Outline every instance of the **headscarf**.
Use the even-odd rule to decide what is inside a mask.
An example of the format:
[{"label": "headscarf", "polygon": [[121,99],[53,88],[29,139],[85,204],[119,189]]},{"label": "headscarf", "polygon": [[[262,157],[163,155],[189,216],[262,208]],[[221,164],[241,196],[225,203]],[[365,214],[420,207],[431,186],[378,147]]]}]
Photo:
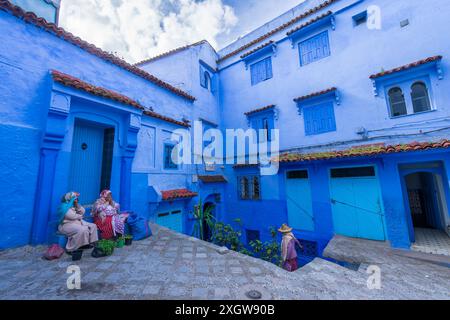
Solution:
[{"label": "headscarf", "polygon": [[79,193],[75,192],[68,192],[62,197],[60,206],[59,206],[58,210],[58,214],[60,222],[62,222],[63,221],[65,216],[69,209],[73,208],[75,200],[77,200],[79,196]]},{"label": "headscarf", "polygon": [[[100,198],[95,201],[92,212],[93,216],[98,215],[103,221],[105,217],[102,213],[100,209],[101,206],[108,203],[107,197],[111,194],[111,191],[107,189],[104,189],[100,194]],[[114,202],[112,203],[113,207],[115,205]]]},{"label": "headscarf", "polygon": [[282,239],[282,257],[283,261],[286,261],[288,253],[288,246],[290,242],[290,241],[294,240],[294,241],[298,242],[298,241],[295,237],[292,232],[288,232],[290,233],[284,233]]}]

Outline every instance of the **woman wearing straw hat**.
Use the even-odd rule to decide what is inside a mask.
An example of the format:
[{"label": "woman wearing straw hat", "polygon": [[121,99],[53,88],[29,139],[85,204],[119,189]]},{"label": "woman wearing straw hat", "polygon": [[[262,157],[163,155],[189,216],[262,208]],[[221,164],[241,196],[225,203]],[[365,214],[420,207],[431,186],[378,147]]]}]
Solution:
[{"label": "woman wearing straw hat", "polygon": [[283,263],[282,267],[286,270],[290,272],[296,271],[298,269],[297,254],[295,247],[296,243],[300,248],[302,248],[301,244],[295,237],[292,232],[292,228],[287,225],[288,224],[283,224],[280,229],[277,230],[282,234],[282,255]]}]

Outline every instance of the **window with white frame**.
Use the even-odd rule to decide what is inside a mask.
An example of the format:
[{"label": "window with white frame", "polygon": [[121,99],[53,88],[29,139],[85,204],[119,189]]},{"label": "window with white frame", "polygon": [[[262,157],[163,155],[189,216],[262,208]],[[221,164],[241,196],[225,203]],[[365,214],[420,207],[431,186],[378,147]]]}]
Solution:
[{"label": "window with white frame", "polygon": [[426,78],[418,79],[407,81],[397,84],[392,85],[387,87],[387,100],[391,117],[396,117],[425,112],[432,110],[432,105],[430,97],[430,81]]}]

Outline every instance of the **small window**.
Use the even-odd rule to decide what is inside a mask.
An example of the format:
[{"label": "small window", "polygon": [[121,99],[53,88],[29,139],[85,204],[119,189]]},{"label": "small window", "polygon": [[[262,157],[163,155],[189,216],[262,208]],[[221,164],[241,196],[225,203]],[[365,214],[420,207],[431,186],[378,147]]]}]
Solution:
[{"label": "small window", "polygon": [[245,177],[239,177],[238,180],[238,188],[239,199],[244,200],[260,200],[261,198],[260,184],[260,180],[259,176],[247,176]]},{"label": "small window", "polygon": [[271,57],[270,57],[251,65],[250,67],[251,75],[251,84],[254,85],[272,78],[273,74],[272,73],[272,62]]},{"label": "small window", "polygon": [[353,21],[354,28],[355,27],[367,23],[367,11],[364,11],[352,17]]},{"label": "small window", "polygon": [[165,144],[164,147],[164,169],[178,169],[178,165],[173,161],[172,156],[173,151],[175,147],[174,145],[170,144]]},{"label": "small window", "polygon": [[255,200],[259,200],[260,198],[260,180],[258,176],[254,176],[252,180],[253,186],[252,191],[252,198]]},{"label": "small window", "polygon": [[412,100],[414,113],[417,113],[431,110],[431,106],[427,87],[426,87],[425,83],[421,82],[415,82],[411,87],[411,98]]},{"label": "small window", "polygon": [[319,134],[336,131],[336,126],[334,110],[334,106],[333,102],[328,102],[317,105],[309,106],[304,108],[304,112],[305,134],[309,136]]},{"label": "small window", "polygon": [[287,178],[290,179],[308,179],[308,171],[306,170],[298,170],[294,171],[291,171],[287,173]]},{"label": "small window", "polygon": [[398,87],[395,87],[390,89],[388,93],[389,99],[391,116],[394,117],[405,115],[407,114],[407,108],[405,98],[402,90]]},{"label": "small window", "polygon": [[306,65],[324,58],[330,56],[330,49],[329,42],[328,31],[326,31],[309,39],[300,43],[299,44],[299,51],[301,63],[302,66]]},{"label": "small window", "polygon": [[205,81],[204,79],[205,84],[205,88],[209,90],[210,92],[211,90],[211,77],[209,73],[209,72],[205,71],[204,74]]},{"label": "small window", "polygon": [[374,177],[375,175],[375,168],[371,166],[369,167],[362,167],[346,168],[332,169],[331,172],[331,177],[334,178],[344,178],[365,177]]}]

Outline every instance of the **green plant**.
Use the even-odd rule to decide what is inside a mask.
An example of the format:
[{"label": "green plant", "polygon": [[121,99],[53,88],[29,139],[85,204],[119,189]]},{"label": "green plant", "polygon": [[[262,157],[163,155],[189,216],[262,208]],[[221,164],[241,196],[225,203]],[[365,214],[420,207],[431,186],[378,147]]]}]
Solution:
[{"label": "green plant", "polygon": [[131,235],[126,235],[123,237],[126,241],[127,240],[133,239],[133,236]]},{"label": "green plant", "polygon": [[242,234],[240,230],[235,230],[230,224],[226,224],[219,222],[214,225],[211,241],[216,244],[220,246],[225,246],[232,250],[240,252],[244,247],[240,240],[241,234]]},{"label": "green plant", "polygon": [[107,255],[112,255],[113,252],[116,245],[115,241],[102,239],[97,242],[97,247],[101,250]]},{"label": "green plant", "polygon": [[205,227],[207,227],[214,233],[215,222],[215,218],[213,214],[214,206],[209,206],[204,208],[201,199],[199,202],[194,208],[194,217],[195,221],[193,233],[192,235],[200,239],[205,241],[211,239],[207,239],[208,234],[207,236],[206,232]]}]

